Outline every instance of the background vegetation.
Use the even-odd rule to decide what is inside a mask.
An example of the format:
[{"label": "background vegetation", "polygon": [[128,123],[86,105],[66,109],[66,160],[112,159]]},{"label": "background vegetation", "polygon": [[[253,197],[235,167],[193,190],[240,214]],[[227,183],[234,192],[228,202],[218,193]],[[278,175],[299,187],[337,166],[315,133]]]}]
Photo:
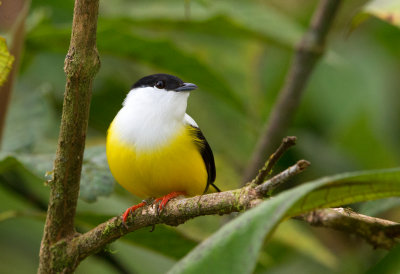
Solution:
[{"label": "background vegetation", "polygon": [[[97,43],[103,65],[95,81],[77,220],[77,224],[83,232],[111,216],[117,215],[137,200],[113,182],[106,165],[104,143],[107,127],[117,112],[131,84],[141,77],[151,73],[164,72],[177,75],[186,81],[195,83],[201,88],[191,94],[188,112],[200,125],[216,156],[217,184],[224,190],[236,188],[241,184],[243,172],[289,67],[294,47],[306,29],[317,1],[179,1],[131,1],[116,0],[100,2]],[[400,160],[400,77],[400,32],[397,27],[380,20],[373,18],[352,29],[353,18],[365,7],[365,1],[348,1],[343,3],[330,35],[327,52],[316,68],[288,134],[298,136],[298,145],[287,154],[275,169],[279,170],[304,157],[313,164],[306,172],[287,185],[293,185],[322,176],[347,171],[396,167]],[[73,1],[53,1],[33,0],[26,21],[24,49],[7,117],[0,157],[0,268],[7,273],[30,273],[36,271],[48,191],[43,184],[43,175],[52,169],[52,161],[55,153],[65,80],[63,65],[70,37]],[[389,252],[375,249],[356,238],[330,230],[313,228],[291,219],[282,224],[260,254],[255,272],[282,273],[361,273],[383,270],[382,265],[398,270],[389,263],[400,251],[398,247]],[[209,216],[196,219],[176,228],[160,226],[152,233],[145,229],[130,234],[108,247],[111,255],[124,268],[136,273],[163,273],[201,241],[214,232],[229,219],[224,217]],[[398,221],[400,211],[398,198],[350,205],[359,212]],[[107,260],[91,257],[79,266],[77,273],[118,273],[117,268]],[[5,38],[12,38],[8,31]]]}]

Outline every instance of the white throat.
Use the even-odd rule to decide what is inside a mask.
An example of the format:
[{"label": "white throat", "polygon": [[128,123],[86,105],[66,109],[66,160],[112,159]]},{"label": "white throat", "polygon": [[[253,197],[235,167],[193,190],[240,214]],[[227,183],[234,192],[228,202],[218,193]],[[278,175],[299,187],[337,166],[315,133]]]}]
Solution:
[{"label": "white throat", "polygon": [[115,130],[121,140],[130,144],[134,145],[137,150],[151,150],[163,145],[180,131],[184,125],[185,115],[189,92],[182,92],[168,91],[152,87],[134,88],[129,92],[123,104],[123,108],[118,113],[113,122],[113,130]]}]

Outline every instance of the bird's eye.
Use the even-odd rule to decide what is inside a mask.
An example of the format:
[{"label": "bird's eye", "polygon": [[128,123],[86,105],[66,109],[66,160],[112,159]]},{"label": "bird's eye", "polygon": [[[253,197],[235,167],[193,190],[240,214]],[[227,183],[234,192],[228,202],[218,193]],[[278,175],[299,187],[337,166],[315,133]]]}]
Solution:
[{"label": "bird's eye", "polygon": [[164,81],[160,81],[162,80],[158,81],[157,81],[155,85],[155,87],[159,89],[163,89],[165,86],[165,85]]}]

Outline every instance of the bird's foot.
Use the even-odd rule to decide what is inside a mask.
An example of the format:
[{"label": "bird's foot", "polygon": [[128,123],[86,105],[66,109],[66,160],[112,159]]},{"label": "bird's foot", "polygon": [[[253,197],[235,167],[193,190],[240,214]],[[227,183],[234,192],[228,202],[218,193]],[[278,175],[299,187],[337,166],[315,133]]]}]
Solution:
[{"label": "bird's foot", "polygon": [[123,220],[124,225],[125,224],[127,219],[129,215],[133,213],[138,209],[147,205],[148,203],[148,201],[144,200],[142,202],[138,204],[128,208],[124,213],[122,216]]},{"label": "bird's foot", "polygon": [[180,191],[175,191],[177,192],[172,192],[164,196],[158,198],[153,202],[157,203],[159,202],[158,206],[157,207],[157,215],[161,215],[160,214],[163,210],[168,202],[172,199],[177,197],[181,195],[186,195],[186,192]]}]

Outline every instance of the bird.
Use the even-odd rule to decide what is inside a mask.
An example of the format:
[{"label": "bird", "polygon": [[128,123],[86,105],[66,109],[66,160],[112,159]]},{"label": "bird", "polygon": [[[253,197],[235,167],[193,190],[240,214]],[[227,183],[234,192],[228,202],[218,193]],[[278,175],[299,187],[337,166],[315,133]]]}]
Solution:
[{"label": "bird", "polygon": [[106,152],[109,168],[115,180],[124,188],[137,197],[149,199],[127,209],[122,216],[124,224],[131,213],[139,208],[145,206],[151,198],[156,203],[158,203],[157,212],[162,212],[168,201],[181,195],[190,197],[206,193],[211,185],[217,193],[221,190],[215,185],[216,171],[213,153],[210,146],[195,120],[186,113],[188,97],[191,91],[197,89],[197,85],[184,82],[176,76],[161,73],[147,76],[140,79],[132,86],[125,99],[121,108],[111,123],[107,132]]}]

